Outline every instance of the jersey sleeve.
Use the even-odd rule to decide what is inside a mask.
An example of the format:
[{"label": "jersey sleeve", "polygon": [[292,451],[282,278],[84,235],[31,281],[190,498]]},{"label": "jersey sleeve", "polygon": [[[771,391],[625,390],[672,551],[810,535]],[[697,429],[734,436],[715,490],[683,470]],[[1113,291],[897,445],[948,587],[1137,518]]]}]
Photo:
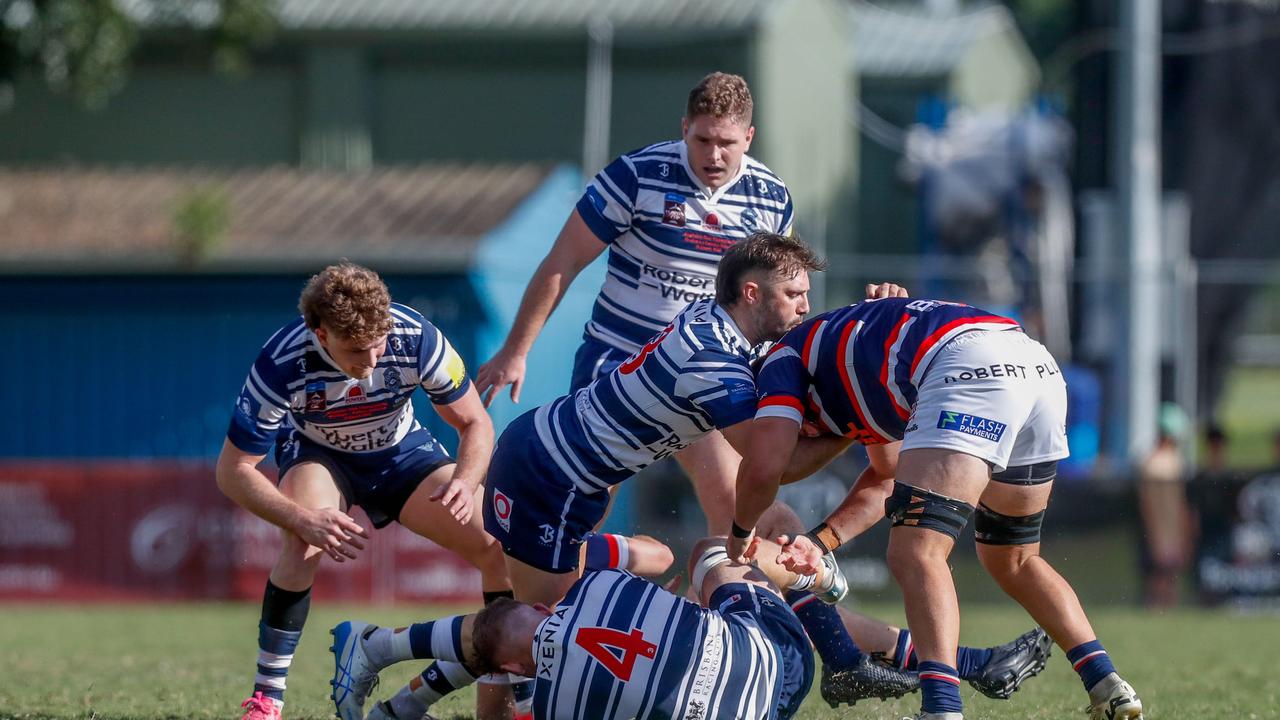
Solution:
[{"label": "jersey sleeve", "polygon": [[693,355],[690,361],[690,371],[681,373],[676,385],[676,392],[698,406],[710,419],[713,425],[719,429],[728,428],[754,416],[757,398],[755,383],[748,364],[744,359],[714,350],[701,350]]},{"label": "jersey sleeve", "polygon": [[442,332],[428,322],[424,322],[418,360],[420,383],[434,404],[441,405],[450,404],[463,396],[471,385],[464,362],[461,357],[454,349]]},{"label": "jersey sleeve", "polygon": [[759,398],[755,414],[755,418],[778,417],[793,419],[798,425],[803,423],[805,402],[810,378],[799,354],[789,344],[781,343],[775,346],[758,371],[756,381]]},{"label": "jersey sleeve", "polygon": [[786,236],[791,236],[794,232],[794,205],[790,192],[783,188],[785,199],[784,210],[776,233]]},{"label": "jersey sleeve", "polygon": [[624,156],[616,159],[595,176],[576,206],[578,213],[596,237],[604,243],[611,243],[630,228],[635,210],[638,184],[636,169],[629,159]]},{"label": "jersey sleeve", "polygon": [[228,440],[240,450],[257,455],[265,454],[272,446],[276,436],[282,427],[289,410],[287,383],[282,372],[265,348],[251,368],[236,402],[227,434]]}]

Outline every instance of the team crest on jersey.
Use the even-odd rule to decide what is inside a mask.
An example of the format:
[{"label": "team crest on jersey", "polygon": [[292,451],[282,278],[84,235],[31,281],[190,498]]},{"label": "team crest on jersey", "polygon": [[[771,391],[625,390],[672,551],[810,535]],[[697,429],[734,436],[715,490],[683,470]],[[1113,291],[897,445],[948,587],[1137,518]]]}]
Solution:
[{"label": "team crest on jersey", "polygon": [[326,409],[327,403],[324,382],[310,382],[305,387],[305,410],[308,412],[322,412]]},{"label": "team crest on jersey", "polygon": [[753,232],[757,230],[759,222],[758,212],[752,208],[745,208],[740,215],[740,223],[745,230],[749,232]]},{"label": "team crest on jersey", "polygon": [[500,491],[494,491],[493,503],[494,515],[498,523],[504,531],[510,532],[511,518],[513,507],[513,503],[510,498]]},{"label": "team crest on jersey", "polygon": [[383,380],[384,387],[392,393],[398,392],[401,386],[402,382],[401,376],[399,370],[393,367],[388,367],[384,369]]},{"label": "team crest on jersey", "polygon": [[544,523],[539,526],[541,533],[539,540],[545,546],[549,546],[553,543],[555,535],[555,528],[549,524]]},{"label": "team crest on jersey", "polygon": [[664,199],[664,203],[663,224],[679,227],[684,227],[686,222],[685,201],[685,196],[674,193],[667,193]]},{"label": "team crest on jersey", "polygon": [[392,336],[389,341],[392,351],[397,354],[402,352],[403,348],[403,342],[401,338],[396,336]]}]

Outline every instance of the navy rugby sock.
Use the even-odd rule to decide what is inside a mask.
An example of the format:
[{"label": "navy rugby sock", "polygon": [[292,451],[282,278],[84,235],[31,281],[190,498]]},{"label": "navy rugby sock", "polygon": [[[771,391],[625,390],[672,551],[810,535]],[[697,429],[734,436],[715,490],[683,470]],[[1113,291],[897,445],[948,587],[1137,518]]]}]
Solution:
[{"label": "navy rugby sock", "polygon": [[812,593],[805,591],[788,591],[784,597],[800,620],[824,665],[834,671],[846,669],[852,666],[860,660],[863,653],[848,633],[835,607],[822,602]]},{"label": "navy rugby sock", "polygon": [[[957,667],[958,675],[961,679],[968,680],[978,677],[983,666],[991,660],[992,650],[988,648],[975,648],[960,646],[957,652]],[[900,628],[894,654],[894,665],[902,670],[912,671],[918,669],[918,661],[909,630]]]},{"label": "navy rugby sock", "polygon": [[927,713],[962,712],[963,707],[959,692],[960,680],[956,669],[939,662],[924,661],[919,663],[918,669],[922,696],[922,710]]},{"label": "navy rugby sock", "polygon": [[309,611],[310,599],[310,588],[300,591],[290,591],[279,588],[268,580],[264,592],[259,628],[257,668],[254,689],[282,704],[291,662]]},{"label": "navy rugby sock", "polygon": [[1100,642],[1096,639],[1089,642],[1083,643],[1067,651],[1067,658],[1072,664],[1073,669],[1078,673],[1087,691],[1108,675],[1115,672],[1115,668],[1107,653]]}]

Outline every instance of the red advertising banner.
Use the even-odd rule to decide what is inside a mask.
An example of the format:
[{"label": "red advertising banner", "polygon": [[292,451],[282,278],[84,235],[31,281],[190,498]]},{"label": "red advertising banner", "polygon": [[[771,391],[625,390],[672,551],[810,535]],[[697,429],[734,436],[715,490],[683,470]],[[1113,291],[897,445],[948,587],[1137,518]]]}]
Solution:
[{"label": "red advertising banner", "polygon": [[[160,599],[258,599],[281,544],[280,530],[236,506],[218,491],[210,464],[165,462],[0,462],[0,600],[150,601]],[[394,523],[377,532],[357,508],[351,513],[373,536],[358,560],[339,563],[324,559],[313,590],[317,597],[355,602],[480,602],[480,573],[458,556]]]}]

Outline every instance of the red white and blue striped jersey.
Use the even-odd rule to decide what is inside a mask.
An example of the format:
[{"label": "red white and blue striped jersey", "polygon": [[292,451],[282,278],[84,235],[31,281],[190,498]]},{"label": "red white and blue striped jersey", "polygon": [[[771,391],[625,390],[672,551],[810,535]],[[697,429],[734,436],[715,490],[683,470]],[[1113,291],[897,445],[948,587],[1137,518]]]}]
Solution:
[{"label": "red white and blue striped jersey", "polygon": [[584,333],[624,352],[634,352],[669,323],[676,313],[691,301],[714,296],[717,265],[726,248],[755,231],[790,233],[794,206],[783,181],[761,163],[744,154],[738,175],[714,191],[704,186],[688,166],[686,144],[681,140],[660,143],[620,156],[596,175],[577,204],[577,211],[596,237],[608,245],[608,271]]},{"label": "red white and blue striped jersey", "polygon": [[713,431],[750,419],[754,415],[757,395],[750,367],[752,348],[728,313],[713,300],[702,300],[688,305],[670,324],[617,369],[583,388],[537,409],[534,420],[538,438],[558,467],[585,493],[596,493],[625,480],[641,469],[680,450]]},{"label": "red white and blue striped jersey", "polygon": [[390,451],[412,431],[421,427],[415,419],[411,396],[420,385],[435,404],[450,404],[462,396],[470,386],[464,363],[443,334],[419,313],[408,306],[392,303],[393,327],[387,337],[385,351],[368,379],[356,380],[342,372],[301,317],[284,326],[267,341],[250,370],[236,404],[227,438],[239,449],[259,455],[268,452],[282,429],[294,428],[314,442],[337,451],[366,454]]},{"label": "red white and blue striped jersey", "polygon": [[936,353],[956,336],[969,331],[1020,329],[1016,321],[967,305],[943,301],[897,298],[866,301],[823,313],[794,328],[775,345],[757,373],[759,400],[756,417],[788,417],[800,422],[807,417],[829,432],[853,438],[864,444],[880,444],[902,439],[924,374]]},{"label": "red white and blue striped jersey", "polygon": [[701,720],[778,719],[782,701],[779,678],[783,672],[781,653],[750,613],[733,613],[731,619],[675,595],[649,581],[619,570],[587,572],[572,588],[550,617],[537,627],[532,648],[537,668],[533,712],[537,720],[597,720],[697,718]]}]

